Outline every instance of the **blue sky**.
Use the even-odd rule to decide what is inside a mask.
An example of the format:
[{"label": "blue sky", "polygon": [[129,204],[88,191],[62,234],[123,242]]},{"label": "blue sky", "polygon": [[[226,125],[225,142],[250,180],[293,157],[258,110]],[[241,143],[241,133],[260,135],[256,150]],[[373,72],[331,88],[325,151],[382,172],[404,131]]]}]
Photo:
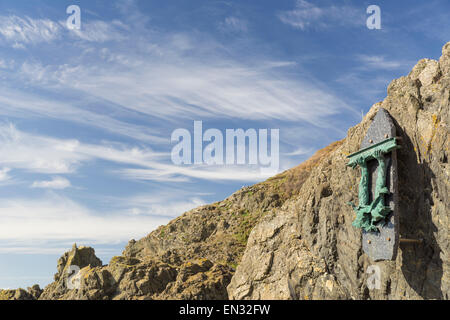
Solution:
[{"label": "blue sky", "polygon": [[[45,285],[51,282],[56,266],[56,259],[74,243],[93,246],[105,264],[114,255],[120,254],[128,240],[141,237],[189,209],[225,198],[242,186],[265,180],[258,167],[248,165],[222,166],[193,165],[177,166],[171,162],[171,133],[178,128],[185,128],[192,132],[194,120],[202,120],[204,128],[280,129],[280,171],[293,167],[309,157],[316,150],[344,137],[348,128],[358,123],[371,106],[385,97],[387,86],[391,80],[406,74],[420,58],[439,58],[442,46],[450,39],[450,3],[446,1],[211,1],[146,1],[142,0],[108,1],[30,1],[0,1],[0,288],[26,287],[36,283]],[[381,8],[381,30],[368,30],[366,8],[373,3]],[[81,30],[68,30],[66,7],[74,4],[81,8]]]}]

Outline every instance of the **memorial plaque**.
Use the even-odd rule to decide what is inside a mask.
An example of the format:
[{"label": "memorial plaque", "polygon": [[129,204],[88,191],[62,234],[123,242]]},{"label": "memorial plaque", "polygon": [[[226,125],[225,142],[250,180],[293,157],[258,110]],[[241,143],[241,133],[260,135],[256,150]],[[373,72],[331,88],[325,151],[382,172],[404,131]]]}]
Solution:
[{"label": "memorial plaque", "polygon": [[373,261],[386,260],[395,260],[399,241],[398,209],[397,164],[396,148],[398,149],[395,126],[386,109],[380,108],[366,133],[359,150],[349,156],[349,166],[354,167],[358,166],[361,170],[361,180],[359,186],[358,206],[351,204],[357,215],[352,225],[362,229],[362,244],[363,250]]}]

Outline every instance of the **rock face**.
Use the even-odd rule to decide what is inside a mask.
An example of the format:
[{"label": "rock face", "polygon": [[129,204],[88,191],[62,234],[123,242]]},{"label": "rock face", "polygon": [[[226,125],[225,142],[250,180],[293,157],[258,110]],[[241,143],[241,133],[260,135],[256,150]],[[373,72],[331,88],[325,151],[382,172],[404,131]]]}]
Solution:
[{"label": "rock face", "polygon": [[43,291],[44,290],[40,289],[39,285],[32,285],[34,286],[30,287],[26,290],[25,290],[21,288],[14,290],[0,290],[0,300],[36,300],[39,298]]},{"label": "rock face", "polygon": [[[420,61],[408,76],[392,81],[388,88],[388,95],[384,101],[374,105],[361,123],[350,129],[342,144],[319,162],[302,186],[300,194],[288,200],[280,210],[264,217],[251,232],[245,252],[228,288],[229,298],[237,299],[449,299],[450,289],[449,226],[450,202],[448,152],[449,142],[450,76],[450,42],[443,49],[443,54],[439,62],[426,59]],[[402,149],[397,151],[399,175],[400,236],[404,238],[423,239],[423,244],[401,244],[396,261],[372,262],[361,250],[361,231],[350,226],[355,214],[344,204],[348,201],[357,201],[359,172],[346,167],[346,155],[358,150],[367,129],[379,107],[385,108],[396,121],[397,133],[402,139]],[[380,289],[369,289],[367,282],[371,274],[366,273],[369,266],[380,267]],[[264,262],[254,265],[255,260]]]},{"label": "rock face", "polygon": [[[59,259],[54,281],[41,292],[40,288],[0,291],[0,299],[264,299],[448,299],[450,294],[449,217],[450,208],[448,150],[449,142],[450,76],[450,42],[443,49],[443,55],[439,61],[424,59],[415,66],[408,76],[392,81],[385,100],[374,105],[361,123],[350,129],[346,138],[319,151],[307,161],[262,183],[241,189],[223,201],[192,210],[154,231],[140,241],[131,240],[121,255],[113,258],[108,265],[102,265],[92,248],[75,246]],[[398,164],[399,214],[400,237],[424,240],[421,244],[401,244],[395,261],[372,261],[362,252],[361,231],[351,226],[355,213],[346,203],[350,201],[357,203],[359,172],[347,167],[347,155],[359,149],[362,140],[379,107],[385,108],[395,120],[397,135],[402,137],[402,149],[397,151]],[[68,289],[70,265],[80,267],[77,289]],[[369,289],[368,281],[374,276],[366,272],[374,268],[380,271],[379,287]]]}]

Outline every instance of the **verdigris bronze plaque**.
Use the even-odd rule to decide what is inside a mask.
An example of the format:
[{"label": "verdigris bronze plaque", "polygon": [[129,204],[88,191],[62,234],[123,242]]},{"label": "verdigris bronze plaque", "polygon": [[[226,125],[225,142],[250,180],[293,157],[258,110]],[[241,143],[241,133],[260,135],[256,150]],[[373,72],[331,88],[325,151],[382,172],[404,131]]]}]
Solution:
[{"label": "verdigris bronze plaque", "polygon": [[369,128],[360,146],[360,150],[348,156],[349,160],[348,166],[361,168],[361,179],[359,184],[358,205],[350,203],[356,213],[356,218],[353,222],[353,226],[362,229],[362,242],[363,250],[373,261],[384,260],[395,260],[399,241],[398,211],[397,206],[398,202],[397,175],[397,160],[396,149],[398,149],[395,126],[386,109],[380,108]]}]

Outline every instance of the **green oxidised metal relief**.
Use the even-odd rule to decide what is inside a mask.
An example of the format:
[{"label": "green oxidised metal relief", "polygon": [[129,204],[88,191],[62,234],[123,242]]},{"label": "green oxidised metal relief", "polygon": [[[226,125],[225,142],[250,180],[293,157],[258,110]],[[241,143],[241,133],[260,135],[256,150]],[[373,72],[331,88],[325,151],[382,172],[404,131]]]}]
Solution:
[{"label": "green oxidised metal relief", "polygon": [[[361,169],[361,179],[359,185],[359,190],[358,195],[359,205],[357,206],[350,202],[349,203],[353,208],[356,213],[356,218],[352,224],[354,227],[361,228],[366,231],[379,231],[375,224],[384,220],[391,211],[390,207],[385,205],[385,196],[389,191],[386,186],[386,163],[384,158],[384,154],[388,153],[395,149],[399,148],[396,142],[396,138],[391,138],[381,142],[352,154],[348,156],[350,160],[347,166],[354,168],[358,165]],[[374,199],[369,204],[369,171],[366,162],[375,158],[378,162],[377,178],[374,195]]]}]

